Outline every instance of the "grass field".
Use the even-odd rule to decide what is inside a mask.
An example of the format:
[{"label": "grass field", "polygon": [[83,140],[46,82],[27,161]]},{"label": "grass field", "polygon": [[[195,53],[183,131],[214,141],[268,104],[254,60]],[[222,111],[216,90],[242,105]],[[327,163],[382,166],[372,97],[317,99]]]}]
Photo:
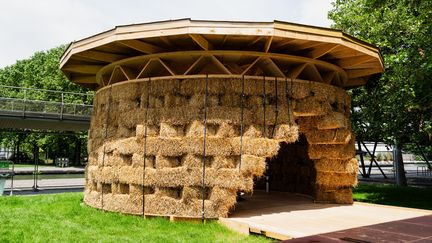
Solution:
[{"label": "grass field", "polygon": [[359,184],[353,191],[353,197],[355,201],[367,202],[372,203],[388,205],[426,209],[432,210],[432,188],[400,187],[395,186],[391,185],[375,185]]},{"label": "grass field", "polygon": [[116,213],[104,212],[82,205],[82,193],[68,193],[63,194],[28,196],[0,197],[0,242],[166,242],[270,242],[271,240],[263,237],[242,235],[231,231],[215,222],[208,222],[204,224],[196,223],[177,222],[173,223],[165,219],[158,218],[146,219],[136,216],[127,216]]}]

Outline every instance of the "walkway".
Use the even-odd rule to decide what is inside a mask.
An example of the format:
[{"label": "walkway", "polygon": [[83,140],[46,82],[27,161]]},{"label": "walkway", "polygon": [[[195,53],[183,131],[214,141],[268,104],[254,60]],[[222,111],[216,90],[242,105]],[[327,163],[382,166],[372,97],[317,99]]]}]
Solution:
[{"label": "walkway", "polygon": [[322,204],[313,203],[312,199],[302,196],[288,193],[272,192],[270,194],[260,191],[256,191],[253,196],[245,197],[245,200],[238,203],[232,215],[225,219],[220,219],[220,222],[235,230],[245,233],[253,233],[264,234],[270,237],[283,240],[297,238],[338,231],[395,221],[409,219],[428,215],[432,215],[432,211],[398,207],[377,205],[357,202],[352,205]]}]

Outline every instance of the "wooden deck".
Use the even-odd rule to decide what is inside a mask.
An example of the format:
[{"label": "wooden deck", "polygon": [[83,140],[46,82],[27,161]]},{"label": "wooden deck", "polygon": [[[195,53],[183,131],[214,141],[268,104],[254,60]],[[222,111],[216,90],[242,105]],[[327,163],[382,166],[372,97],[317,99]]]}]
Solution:
[{"label": "wooden deck", "polygon": [[423,216],[432,215],[432,211],[390,206],[386,206],[357,202],[352,205],[322,204],[318,203],[314,203],[312,199],[304,196],[287,193],[273,192],[267,194],[261,191],[257,191],[251,196],[247,196],[244,201],[237,203],[236,208],[229,218],[221,218],[219,222],[238,232],[249,234],[254,233],[263,234],[269,237],[282,240],[297,238],[333,232],[395,221],[404,220]]}]

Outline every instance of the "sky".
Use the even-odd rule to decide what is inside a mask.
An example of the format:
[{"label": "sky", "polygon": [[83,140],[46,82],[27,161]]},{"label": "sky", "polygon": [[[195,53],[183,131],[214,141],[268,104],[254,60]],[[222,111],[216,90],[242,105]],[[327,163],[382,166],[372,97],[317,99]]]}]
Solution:
[{"label": "sky", "polygon": [[331,26],[331,21],[327,19],[327,13],[331,8],[331,0],[176,0],[81,0],[0,0],[0,68],[13,64],[18,60],[28,58],[38,51],[42,51],[111,29],[117,25],[131,24],[174,19],[187,18],[199,20],[261,21],[270,21],[277,20],[326,27]]}]

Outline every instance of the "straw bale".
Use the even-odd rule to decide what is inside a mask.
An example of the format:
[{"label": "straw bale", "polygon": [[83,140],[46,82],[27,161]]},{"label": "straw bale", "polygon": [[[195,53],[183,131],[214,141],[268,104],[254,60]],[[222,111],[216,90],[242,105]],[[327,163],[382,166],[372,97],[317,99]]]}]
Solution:
[{"label": "straw bale", "polygon": [[288,143],[292,143],[296,142],[299,138],[299,127],[296,125],[280,124],[282,125],[277,125],[275,129],[274,139],[281,140]]},{"label": "straw bale", "polygon": [[179,137],[184,136],[184,128],[183,126],[179,126],[173,125],[163,122],[161,122],[160,125],[160,137]]},{"label": "straw bale", "polygon": [[[141,153],[134,153],[132,157],[132,166],[135,167],[143,167],[144,165],[144,154],[140,152]],[[147,167],[151,168],[155,168],[155,160],[156,160],[155,156],[147,155],[146,154],[146,159],[145,164],[146,162],[146,169]]]},{"label": "straw bale", "polygon": [[[311,91],[309,86],[303,83],[293,82],[294,83],[289,82],[288,87],[290,96],[294,99],[300,100],[305,98],[309,96]],[[284,90],[285,92],[285,89]]]},{"label": "straw bale", "polygon": [[244,132],[243,137],[247,137],[254,138],[262,137],[262,131],[263,131],[262,127],[260,127],[256,125],[251,125],[247,127],[246,127]]},{"label": "straw bale", "polygon": [[342,173],[342,172],[349,173],[356,173],[358,170],[358,163],[357,159],[353,158],[351,159],[346,160],[332,159],[323,159],[315,160],[314,166],[317,171],[335,172]]},{"label": "straw bale", "polygon": [[242,155],[241,161],[241,165],[240,169],[241,171],[243,176],[248,177],[259,177],[263,175],[266,167],[266,158],[264,157],[259,157],[251,155],[245,155]]},{"label": "straw bale", "polygon": [[315,201],[320,202],[328,202],[342,204],[352,204],[353,202],[352,196],[352,192],[351,188],[343,188],[332,190],[326,190],[323,188],[319,188],[316,190],[315,197]]},{"label": "straw bale", "polygon": [[216,169],[227,168],[231,169],[236,168],[240,160],[240,156],[215,156],[214,158],[213,156],[212,167],[212,168]]},{"label": "straw bale", "polygon": [[[243,140],[243,154],[247,154],[256,156],[261,157],[265,157],[270,158],[276,155],[279,149],[279,142],[275,140],[271,139],[261,138],[250,138],[244,137]],[[240,138],[234,138],[229,140],[231,140],[231,145],[233,150],[233,154],[240,154]]]},{"label": "straw bale", "polygon": [[[141,139],[144,138],[145,132],[145,125],[139,124],[136,126],[136,130],[135,135],[136,137]],[[159,128],[158,126],[150,125],[148,126],[147,127],[147,136],[157,136],[159,133]]]},{"label": "straw bale", "polygon": [[[206,155],[218,156],[231,155],[233,151],[232,144],[228,141],[231,139],[212,137],[206,137]],[[204,138],[195,138],[191,137],[193,138],[182,139],[184,143],[184,153],[203,154],[204,142]]]},{"label": "straw bale", "polygon": [[298,100],[295,104],[293,112],[295,116],[299,117],[300,116],[317,116],[324,115],[330,111],[331,109],[329,103],[325,102],[321,102],[313,97],[309,97],[301,100]]},{"label": "straw bale", "polygon": [[322,144],[314,145],[310,145],[308,148],[308,154],[310,159],[319,159],[323,158],[336,159],[350,159],[354,157],[355,155],[355,150],[354,145],[352,140],[349,144],[343,145],[338,144],[334,145],[326,145]]},{"label": "straw bale", "polygon": [[[220,96],[220,103],[222,106],[231,107],[240,107],[241,105],[241,97],[239,94],[233,93],[224,93],[224,94]],[[244,100],[244,106],[245,104],[245,98]]]},{"label": "straw bale", "polygon": [[346,144],[350,142],[352,138],[351,133],[351,131],[347,129],[333,129],[331,130],[312,130],[306,133],[306,136],[309,144]]},{"label": "straw bale", "polygon": [[325,116],[317,123],[317,127],[319,130],[334,129],[347,128],[348,126],[348,120],[345,116],[345,115],[339,112],[331,112]]},{"label": "straw bale", "polygon": [[84,193],[84,202],[88,205],[96,208],[100,208],[102,207],[102,203],[100,195],[98,192],[94,191],[85,190]]},{"label": "straw bale", "polygon": [[141,211],[140,207],[132,202],[129,195],[122,195],[120,194],[116,195],[110,194],[106,194],[108,195],[104,195],[103,202],[104,200],[104,210],[112,211],[130,214],[137,214]]},{"label": "straw bale", "polygon": [[295,120],[299,127],[300,134],[301,133],[306,133],[311,130],[315,130],[318,122],[321,120],[321,116],[313,116],[309,117],[297,117]]},{"label": "straw bale", "polygon": [[316,171],[316,184],[331,187],[342,187],[353,186],[357,185],[357,172],[349,173],[328,172],[326,171]]},{"label": "straw bale", "polygon": [[189,137],[203,137],[204,135],[204,124],[200,121],[196,121],[195,119],[186,129],[186,136]]},{"label": "straw bale", "polygon": [[239,133],[239,129],[232,124],[230,124],[226,122],[222,122],[219,127],[216,134],[214,134],[218,137],[224,138],[225,137],[235,137],[240,135]]},{"label": "straw bale", "polygon": [[335,89],[336,87],[329,85],[325,85],[321,83],[313,82],[312,81],[311,88],[311,96],[313,96],[316,100],[320,101],[324,101],[330,103],[331,103],[335,102],[336,98],[335,93]]},{"label": "straw bale", "polygon": [[236,201],[236,190],[233,190],[221,188],[217,186],[216,186],[212,188],[209,199],[212,203],[213,206],[221,217],[227,217],[228,215],[229,210],[235,205]]},{"label": "straw bale", "polygon": [[202,193],[201,188],[193,186],[186,186],[183,188],[182,197],[182,202],[187,205],[193,203],[193,201],[194,201],[199,198],[202,197]]},{"label": "straw bale", "polygon": [[183,156],[165,156],[159,155],[157,156],[156,157],[156,169],[165,168],[170,168],[182,166],[182,162]]}]

